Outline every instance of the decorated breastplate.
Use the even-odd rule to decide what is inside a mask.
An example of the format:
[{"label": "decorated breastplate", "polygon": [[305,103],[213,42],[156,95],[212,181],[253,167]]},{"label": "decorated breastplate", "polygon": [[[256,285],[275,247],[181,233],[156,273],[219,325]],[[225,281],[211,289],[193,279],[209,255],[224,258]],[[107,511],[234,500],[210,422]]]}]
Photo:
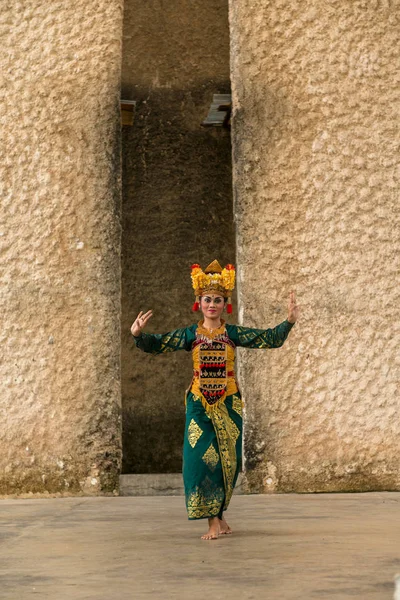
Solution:
[{"label": "decorated breastplate", "polygon": [[210,405],[217,403],[226,393],[228,377],[234,374],[227,372],[227,345],[235,347],[225,332],[218,335],[213,339],[210,339],[201,333],[197,333],[193,348],[199,345],[199,370],[193,374],[199,379],[199,389],[206,402]]}]

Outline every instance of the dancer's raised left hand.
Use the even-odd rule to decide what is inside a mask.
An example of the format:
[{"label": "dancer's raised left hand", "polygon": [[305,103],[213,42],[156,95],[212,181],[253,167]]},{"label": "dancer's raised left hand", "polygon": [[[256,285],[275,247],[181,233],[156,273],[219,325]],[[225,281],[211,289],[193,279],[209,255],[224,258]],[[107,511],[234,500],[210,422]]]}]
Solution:
[{"label": "dancer's raised left hand", "polygon": [[295,323],[299,316],[300,310],[300,305],[296,304],[295,293],[293,290],[290,293],[288,307],[288,315],[287,320],[291,323]]}]

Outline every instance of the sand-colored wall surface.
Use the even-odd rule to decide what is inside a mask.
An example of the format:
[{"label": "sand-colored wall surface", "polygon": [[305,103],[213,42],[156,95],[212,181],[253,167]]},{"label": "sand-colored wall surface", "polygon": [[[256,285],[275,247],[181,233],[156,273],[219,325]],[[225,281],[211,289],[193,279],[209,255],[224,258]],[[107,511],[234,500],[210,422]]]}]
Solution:
[{"label": "sand-colored wall surface", "polygon": [[0,494],[91,494],[112,493],[117,489],[121,458],[120,375],[120,152],[119,98],[123,10],[121,0],[61,1],[23,0],[19,2],[6,2],[0,12],[2,51],[0,59],[0,112],[2,139],[0,153],[1,207],[0,250],[1,264],[2,360],[0,366],[1,395]]},{"label": "sand-colored wall surface", "polygon": [[266,0],[230,1],[232,91],[234,110],[233,123],[234,189],[239,275],[240,321],[248,326],[272,326],[285,319],[288,293],[293,288],[304,311],[282,349],[241,352],[241,382],[246,404],[245,449],[248,481],[253,491],[328,491],[400,489],[399,452],[400,448],[399,393],[400,338],[398,304],[400,253],[398,185],[399,181],[399,7],[396,1],[317,1],[271,2]]}]

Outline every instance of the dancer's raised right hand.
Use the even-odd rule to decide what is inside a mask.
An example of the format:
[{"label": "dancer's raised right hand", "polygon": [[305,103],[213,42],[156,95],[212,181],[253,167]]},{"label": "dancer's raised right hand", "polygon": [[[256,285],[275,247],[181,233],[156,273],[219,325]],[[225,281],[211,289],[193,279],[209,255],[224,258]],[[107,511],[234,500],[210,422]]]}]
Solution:
[{"label": "dancer's raised right hand", "polygon": [[150,310],[144,314],[143,315],[143,311],[141,311],[134,322],[131,327],[131,331],[132,335],[136,336],[136,337],[140,335],[141,332],[153,314],[152,310]]}]

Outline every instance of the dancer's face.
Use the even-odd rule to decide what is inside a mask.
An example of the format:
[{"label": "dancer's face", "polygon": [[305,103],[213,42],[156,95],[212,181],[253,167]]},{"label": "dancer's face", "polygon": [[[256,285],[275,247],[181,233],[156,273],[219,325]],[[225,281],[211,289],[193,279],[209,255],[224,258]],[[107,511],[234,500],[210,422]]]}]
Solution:
[{"label": "dancer's face", "polygon": [[222,295],[218,294],[210,293],[212,294],[206,294],[200,298],[200,307],[205,318],[218,319],[221,315],[224,309],[225,304],[225,300]]}]

